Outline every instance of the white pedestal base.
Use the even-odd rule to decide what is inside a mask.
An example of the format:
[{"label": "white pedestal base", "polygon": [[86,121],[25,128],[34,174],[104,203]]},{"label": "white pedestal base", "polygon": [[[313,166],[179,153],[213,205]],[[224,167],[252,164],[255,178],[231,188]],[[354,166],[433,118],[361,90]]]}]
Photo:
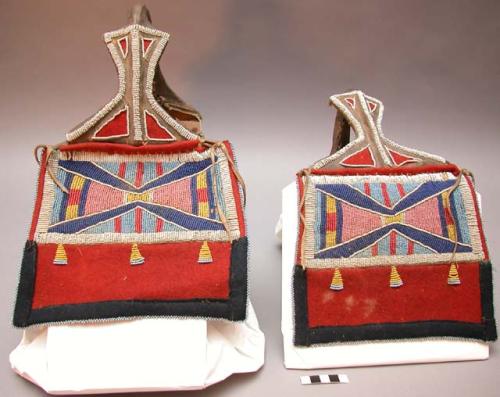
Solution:
[{"label": "white pedestal base", "polygon": [[201,389],[221,381],[234,373],[251,372],[257,371],[264,363],[264,335],[260,330],[253,309],[250,304],[247,321],[237,323],[212,320],[143,319],[113,322],[65,325],[54,325],[25,329],[21,344],[9,355],[13,370],[51,394],[82,394]]}]

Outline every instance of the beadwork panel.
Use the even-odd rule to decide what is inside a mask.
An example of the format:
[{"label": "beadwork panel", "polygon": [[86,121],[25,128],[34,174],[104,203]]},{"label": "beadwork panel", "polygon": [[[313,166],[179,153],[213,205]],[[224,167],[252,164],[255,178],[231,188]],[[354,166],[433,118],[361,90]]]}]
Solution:
[{"label": "beadwork panel", "polygon": [[[45,179],[42,206],[34,240],[41,243],[54,243],[155,242],[203,240],[223,241],[239,238],[239,224],[232,193],[228,162],[222,153],[212,160],[207,153],[189,153],[166,156],[127,156],[78,153],[71,155],[62,152],[57,159],[51,160],[49,165],[58,181],[69,191],[68,195],[55,183],[47,172]],[[230,230],[226,231],[221,215]]]},{"label": "beadwork panel", "polygon": [[451,173],[386,176],[312,176],[306,187],[304,249],[303,263],[308,267],[328,267],[413,264],[418,263],[447,263],[453,257],[458,261],[478,261],[486,259],[480,235],[475,199],[466,176],[462,176],[460,181]]}]

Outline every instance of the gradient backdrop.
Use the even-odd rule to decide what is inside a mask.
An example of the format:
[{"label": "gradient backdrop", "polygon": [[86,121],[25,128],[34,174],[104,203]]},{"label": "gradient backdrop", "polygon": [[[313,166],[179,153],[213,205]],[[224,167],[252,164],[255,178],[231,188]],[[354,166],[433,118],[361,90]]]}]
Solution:
[{"label": "gradient backdrop", "polygon": [[[500,1],[427,0],[423,1],[284,1],[171,0],[167,1],[147,1],[155,26],[172,34],[161,63],[167,80],[179,94],[203,113],[205,134],[212,139],[230,138],[236,148],[240,169],[248,184],[248,221],[251,244],[251,297],[267,340],[266,365],[258,374],[236,376],[205,391],[177,395],[254,396],[277,391],[286,396],[374,395],[397,396],[437,395],[490,396],[499,395],[499,343],[493,345],[491,360],[484,362],[343,369],[351,378],[351,385],[300,386],[298,376],[308,371],[288,371],[284,369],[280,325],[280,247],[273,234],[280,211],[280,189],[292,180],[296,171],[329,153],[334,114],[327,97],[356,87],[384,101],[386,107],[385,134],[399,143],[433,152],[474,171],[483,200],[484,223],[494,265],[500,264],[500,191],[498,174],[500,110]],[[10,326],[21,255],[31,214],[37,169],[31,150],[37,144],[62,142],[67,131],[114,96],[117,86],[114,66],[102,40],[102,33],[124,26],[131,1],[48,1],[4,0],[0,1],[0,131],[3,150],[1,160],[1,254],[3,266],[0,282],[0,395],[5,396],[38,396],[44,393],[9,370],[8,354],[20,340],[21,332]],[[499,308],[500,290],[495,297]]]}]

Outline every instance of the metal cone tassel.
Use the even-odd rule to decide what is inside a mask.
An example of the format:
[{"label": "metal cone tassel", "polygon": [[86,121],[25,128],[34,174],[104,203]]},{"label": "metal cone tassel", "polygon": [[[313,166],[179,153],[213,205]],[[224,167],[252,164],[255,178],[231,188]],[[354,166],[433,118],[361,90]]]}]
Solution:
[{"label": "metal cone tassel", "polygon": [[456,265],[455,264],[451,264],[449,270],[448,277],[448,281],[447,281],[449,285],[460,285],[461,283],[459,276],[458,270]]},{"label": "metal cone tassel", "polygon": [[334,290],[335,291],[339,291],[343,290],[344,287],[341,273],[339,269],[340,268],[335,268],[334,274],[331,282],[330,289]]},{"label": "metal cone tassel", "polygon": [[144,258],[141,254],[139,250],[138,246],[135,242],[132,246],[130,260],[130,264],[133,265],[139,265],[144,263]]},{"label": "metal cone tassel", "polygon": [[201,247],[199,252],[198,263],[206,264],[207,263],[212,263],[213,261],[210,249],[207,241],[204,241]]},{"label": "metal cone tassel", "polygon": [[65,250],[63,244],[58,244],[53,262],[54,264],[59,265],[66,265],[68,262],[67,255]]},{"label": "metal cone tassel", "polygon": [[390,281],[390,287],[393,288],[397,288],[402,286],[403,284],[403,282],[396,268],[396,266],[391,266]]}]

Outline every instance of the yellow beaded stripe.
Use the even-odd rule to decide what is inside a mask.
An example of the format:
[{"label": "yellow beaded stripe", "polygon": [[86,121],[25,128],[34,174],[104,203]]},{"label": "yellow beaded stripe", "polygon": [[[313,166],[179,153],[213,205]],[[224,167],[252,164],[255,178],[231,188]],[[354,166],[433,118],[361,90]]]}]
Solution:
[{"label": "yellow beaded stripe", "polygon": [[326,247],[330,247],[335,245],[336,241],[336,235],[335,222],[330,225],[328,220],[332,218],[332,216],[336,215],[336,200],[330,196],[326,196],[326,206],[327,220],[325,242]]},{"label": "yellow beaded stripe", "polygon": [[386,225],[394,223],[404,223],[404,214],[402,213],[398,213],[400,214],[385,216],[383,216],[382,219],[383,224]]},{"label": "yellow beaded stripe", "polygon": [[85,180],[84,178],[78,175],[75,175],[72,180],[69,193],[69,199],[71,203],[66,208],[65,220],[75,219],[78,215],[79,199],[80,193],[83,187]]},{"label": "yellow beaded stripe", "polygon": [[138,201],[148,202],[151,201],[150,193],[149,192],[139,193],[135,193],[131,192],[133,193],[128,193],[126,194],[126,198],[127,202],[131,202]]},{"label": "yellow beaded stripe", "polygon": [[199,195],[198,208],[198,216],[209,218],[209,206],[207,192],[207,177],[206,172],[202,172],[196,176],[196,184],[198,192],[205,192],[201,195]]}]

